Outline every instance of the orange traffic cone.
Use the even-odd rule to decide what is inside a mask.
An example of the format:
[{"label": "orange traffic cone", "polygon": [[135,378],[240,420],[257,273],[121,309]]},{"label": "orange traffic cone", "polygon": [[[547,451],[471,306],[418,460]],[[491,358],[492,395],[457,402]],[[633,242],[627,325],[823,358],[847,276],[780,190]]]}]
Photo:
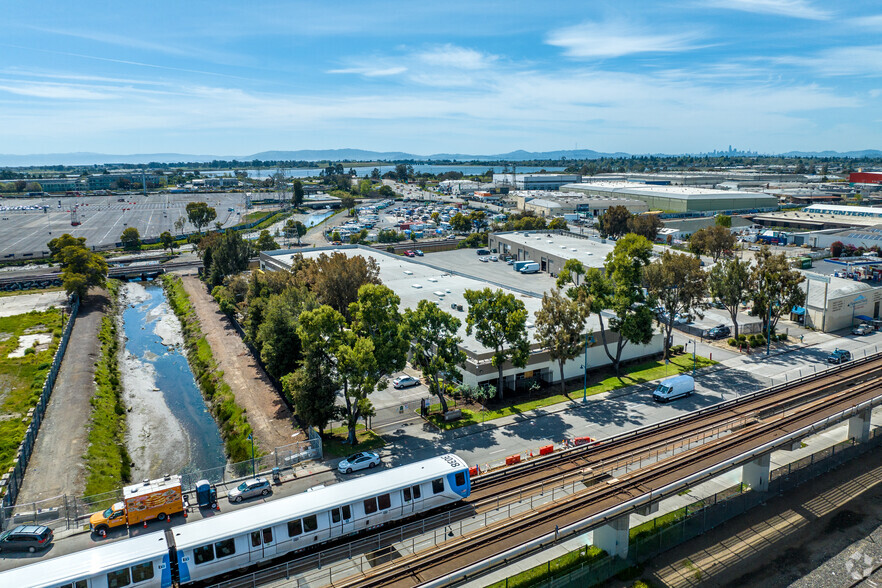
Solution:
[{"label": "orange traffic cone", "polygon": [[147,523],[146,518],[143,523],[143,527],[146,528],[147,528]]},{"label": "orange traffic cone", "polygon": [[102,538],[106,538],[107,534],[106,530],[104,529],[102,529],[100,533]]},{"label": "orange traffic cone", "polygon": [[183,517],[186,519],[188,517],[188,513],[187,509],[184,509],[183,512]]}]

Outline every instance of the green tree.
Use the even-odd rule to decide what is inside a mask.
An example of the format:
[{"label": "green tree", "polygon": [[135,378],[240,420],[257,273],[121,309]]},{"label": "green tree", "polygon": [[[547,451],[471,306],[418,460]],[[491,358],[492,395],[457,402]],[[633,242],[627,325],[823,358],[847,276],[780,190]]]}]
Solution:
[{"label": "green tree", "polygon": [[386,198],[395,198],[395,193],[392,188],[387,185],[382,185],[378,190],[378,194]]},{"label": "green tree", "polygon": [[405,332],[411,341],[411,362],[420,369],[424,377],[428,380],[430,392],[438,396],[444,413],[448,412],[448,406],[445,398],[443,381],[456,374],[467,358],[458,345],[463,341],[456,335],[462,323],[459,319],[440,309],[438,305],[428,300],[420,300],[415,310],[407,309],[404,315]]},{"label": "green tree", "polygon": [[70,246],[81,247],[85,247],[86,238],[82,237],[76,238],[69,234],[66,233],[49,241],[47,245],[50,251],[51,256],[54,261],[59,262],[61,261],[60,255],[61,251]]},{"label": "green tree", "polygon": [[558,217],[551,220],[548,224],[548,229],[553,230],[568,230],[568,225],[566,220],[562,217]]},{"label": "green tree", "polygon": [[173,225],[176,232],[183,234],[183,232],[186,222],[186,218],[182,216],[174,221]]},{"label": "green tree", "polygon": [[317,258],[302,269],[303,277],[322,304],[327,304],[348,319],[350,305],[358,299],[359,289],[366,284],[379,284],[379,265],[376,260],[358,255],[349,257],[339,251],[329,255],[323,253]]},{"label": "green tree", "polygon": [[690,248],[696,255],[706,254],[712,256],[714,261],[717,262],[724,252],[732,250],[736,243],[736,237],[729,229],[719,225],[715,225],[700,229],[693,234],[689,240]]},{"label": "green tree", "polygon": [[293,206],[298,208],[303,205],[304,197],[304,191],[302,182],[299,179],[295,179],[292,184],[292,197],[291,201]]},{"label": "green tree", "polygon": [[358,289],[357,300],[349,306],[349,314],[352,318],[351,329],[356,335],[369,339],[373,344],[373,352],[379,372],[378,376],[403,369],[405,365],[409,344],[404,332],[401,313],[399,312],[400,298],[389,288],[381,284],[366,283]]},{"label": "green tree", "polygon": [[472,227],[471,222],[468,217],[460,212],[458,212],[452,216],[450,220],[450,224],[454,231],[461,232],[470,232]]},{"label": "green tree", "polygon": [[163,250],[168,250],[169,252],[173,252],[177,245],[175,240],[172,234],[168,231],[163,231],[160,236],[160,241],[163,246]]},{"label": "green tree", "polygon": [[255,245],[258,251],[264,251],[277,250],[280,248],[277,242],[273,238],[268,230],[264,229],[260,233]]},{"label": "green tree", "polygon": [[304,425],[313,426],[322,436],[330,421],[339,413],[335,402],[337,391],[336,382],[330,373],[325,364],[308,356],[297,370],[283,376],[280,381],[282,385],[283,392],[291,401],[298,418]]},{"label": "green tree", "polygon": [[252,251],[251,245],[236,231],[228,231],[220,236],[203,254],[204,276],[207,280],[210,287],[220,285],[226,277],[246,270]]},{"label": "green tree", "polygon": [[201,233],[202,228],[210,224],[217,216],[216,210],[204,202],[188,202],[185,208],[189,222],[195,226],[197,231]]},{"label": "green tree", "polygon": [[90,287],[101,287],[105,285],[108,268],[107,263],[101,255],[90,251],[84,246],[70,245],[61,250],[59,256],[63,267],[62,276],[62,282],[68,295],[75,294],[82,300],[87,294]]},{"label": "green tree", "polygon": [[559,289],[555,288],[543,295],[542,306],[535,316],[536,338],[541,348],[547,350],[552,360],[559,362],[561,394],[566,392],[564,373],[564,366],[566,362],[574,358],[583,350],[586,343],[585,336],[585,326],[586,318],[576,301],[570,299],[563,295]]},{"label": "green tree", "polygon": [[[619,377],[622,352],[628,343],[646,345],[652,340],[653,331],[652,301],[647,299],[643,287],[643,270],[649,263],[652,245],[646,238],[638,235],[628,234],[621,238],[607,257],[603,272],[595,268],[585,269],[578,260],[569,260],[558,276],[558,287],[569,285],[568,296],[579,302],[585,314],[594,313],[598,318],[604,350]],[[610,343],[607,330],[617,335],[614,352],[610,350]],[[614,316],[608,319],[609,325],[608,330],[603,311],[612,311]]]},{"label": "green tree", "polygon": [[341,195],[340,198],[341,206],[345,209],[351,209],[356,205],[356,200],[353,196],[349,195]]},{"label": "green tree", "polygon": [[732,227],[732,217],[728,215],[718,214],[715,218],[715,225],[717,226],[724,227],[728,229]]},{"label": "green tree", "polygon": [[120,241],[122,244],[124,249],[129,250],[141,250],[141,244],[139,231],[134,227],[129,227],[125,229],[120,237]]},{"label": "green tree", "polygon": [[358,182],[358,190],[359,194],[363,196],[367,196],[371,193],[372,189],[372,182],[368,179],[364,178]]},{"label": "green tree", "polygon": [[667,318],[664,322],[658,319],[664,327],[665,338],[664,345],[664,358],[667,359],[669,354],[669,344],[673,328],[673,321],[678,313],[694,313],[700,317],[707,306],[704,300],[707,294],[706,275],[700,265],[700,260],[690,255],[672,252],[666,249],[658,260],[646,266],[643,271],[646,287],[650,295],[655,299]]},{"label": "green tree", "polygon": [[628,232],[628,222],[632,215],[625,206],[611,206],[598,219],[597,226],[598,230],[603,237],[619,238]]},{"label": "green tree", "polygon": [[481,290],[466,290],[464,296],[469,305],[467,320],[467,334],[474,332],[478,342],[493,351],[491,363],[498,371],[498,382],[497,391],[499,400],[503,399],[503,371],[506,360],[516,367],[524,368],[529,358],[530,348],[526,327],[528,313],[523,303],[512,294],[507,294],[498,289],[485,288]]},{"label": "green tree", "polygon": [[662,223],[657,214],[643,214],[639,215],[632,215],[627,221],[628,232],[642,236],[651,241],[655,241],[662,226]]},{"label": "green tree", "polygon": [[301,358],[301,346],[297,330],[299,315],[306,310],[311,310],[316,307],[315,298],[306,289],[291,286],[279,294],[271,295],[266,303],[257,336],[261,358],[270,374],[277,379],[296,370]]},{"label": "green tree", "polygon": [[784,253],[773,254],[765,244],[755,256],[755,263],[750,278],[750,290],[754,313],[762,318],[764,332],[774,331],[781,314],[789,314],[794,306],[802,306],[805,301],[805,293],[799,285],[806,280],[804,276],[799,270],[791,268]]},{"label": "green tree", "polygon": [[297,239],[298,245],[301,245],[301,240],[302,236],[306,235],[308,229],[301,221],[287,220],[285,227],[286,234],[290,239],[290,235],[295,235]]},{"label": "green tree", "polygon": [[708,288],[711,295],[716,301],[723,305],[730,315],[734,328],[734,336],[737,340],[739,333],[737,315],[739,308],[750,296],[750,268],[749,263],[734,259],[724,260],[713,267],[707,277]]}]

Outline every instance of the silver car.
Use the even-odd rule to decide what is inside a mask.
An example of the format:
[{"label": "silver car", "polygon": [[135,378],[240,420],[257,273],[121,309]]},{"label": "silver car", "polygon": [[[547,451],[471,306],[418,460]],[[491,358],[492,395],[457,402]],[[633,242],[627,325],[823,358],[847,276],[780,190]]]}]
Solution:
[{"label": "silver car", "polygon": [[238,503],[245,499],[260,496],[266,496],[271,493],[272,489],[269,481],[263,478],[257,478],[249,479],[244,481],[229,493],[228,497],[229,501]]}]

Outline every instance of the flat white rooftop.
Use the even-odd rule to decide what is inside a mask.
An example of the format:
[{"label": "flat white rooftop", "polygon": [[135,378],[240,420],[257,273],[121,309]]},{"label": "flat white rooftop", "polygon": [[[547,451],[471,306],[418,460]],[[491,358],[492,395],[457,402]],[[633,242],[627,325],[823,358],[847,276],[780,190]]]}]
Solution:
[{"label": "flat white rooftop", "polygon": [[591,191],[613,193],[641,195],[651,195],[679,199],[701,198],[706,199],[720,198],[722,199],[755,198],[769,195],[761,193],[706,188],[691,186],[679,186],[651,185],[625,181],[600,181],[598,182],[585,182],[574,184],[568,184],[561,187],[561,191]]},{"label": "flat white rooftop", "polygon": [[549,234],[541,232],[494,232],[493,237],[515,245],[515,250],[518,245],[540,251],[548,255],[579,260],[587,267],[602,268],[608,254],[613,251],[614,242],[601,243],[594,240],[556,234]]}]

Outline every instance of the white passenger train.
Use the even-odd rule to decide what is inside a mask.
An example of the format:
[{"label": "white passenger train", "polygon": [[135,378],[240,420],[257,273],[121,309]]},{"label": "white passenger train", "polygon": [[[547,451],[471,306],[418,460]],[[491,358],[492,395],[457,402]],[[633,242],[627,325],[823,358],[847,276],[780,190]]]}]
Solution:
[{"label": "white passenger train", "polygon": [[209,578],[333,539],[379,526],[462,500],[470,495],[471,486],[468,465],[456,455],[448,454],[375,474],[171,528],[162,533],[151,533],[31,564],[0,573],[0,586],[44,588],[161,588]]}]

